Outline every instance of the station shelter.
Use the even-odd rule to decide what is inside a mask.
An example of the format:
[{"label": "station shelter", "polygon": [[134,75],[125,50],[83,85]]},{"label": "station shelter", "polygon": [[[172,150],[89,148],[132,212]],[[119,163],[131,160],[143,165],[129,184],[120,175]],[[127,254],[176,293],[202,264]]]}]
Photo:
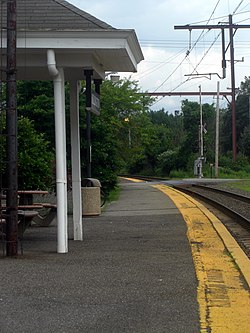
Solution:
[{"label": "station shelter", "polygon": [[[79,107],[79,101],[80,81],[85,80],[97,82],[104,79],[107,72],[136,72],[138,64],[144,59],[135,31],[131,29],[117,29],[63,0],[18,0],[16,9],[17,15],[17,46],[16,50],[17,72],[17,80],[53,80],[54,88],[55,127],[56,149],[56,182],[57,204],[57,253],[68,253],[68,245],[67,192],[66,151],[65,108],[65,81],[69,82],[70,90],[70,112],[72,176],[73,215],[74,240],[83,240],[80,156]],[[6,19],[6,1],[1,1],[1,18]],[[2,49],[6,48],[7,42],[6,34],[2,31],[1,38]],[[4,68],[7,64],[2,61],[0,65]]]}]

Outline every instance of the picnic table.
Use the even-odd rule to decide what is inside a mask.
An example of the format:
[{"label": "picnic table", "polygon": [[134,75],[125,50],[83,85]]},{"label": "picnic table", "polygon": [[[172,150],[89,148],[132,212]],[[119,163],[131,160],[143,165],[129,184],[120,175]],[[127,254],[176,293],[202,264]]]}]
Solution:
[{"label": "picnic table", "polygon": [[34,195],[44,195],[48,194],[48,191],[36,190],[18,190],[19,200],[19,206],[30,206],[34,205]]},{"label": "picnic table", "polygon": [[[18,229],[19,235],[22,235],[28,226],[30,226],[32,222],[39,226],[49,226],[55,217],[57,209],[55,204],[47,203],[42,203],[44,202],[38,203],[34,202],[34,195],[44,195],[48,194],[48,191],[36,190],[18,190],[19,201],[18,206]],[[5,217],[6,213],[6,195],[1,193],[1,212],[2,210],[1,217],[1,226],[5,225],[6,221]],[[43,214],[39,213],[43,211]]]},{"label": "picnic table", "polygon": [[34,216],[33,220],[36,225],[43,226],[49,226],[51,222],[52,222],[56,215],[57,210],[57,206],[54,204],[41,202],[41,203],[34,202],[34,195],[44,195],[48,194],[48,191],[36,190],[20,190],[19,189],[18,194],[20,196],[19,201],[19,209],[29,210],[30,209],[34,209],[39,211],[40,213],[43,209],[43,214],[39,213],[35,216]]}]

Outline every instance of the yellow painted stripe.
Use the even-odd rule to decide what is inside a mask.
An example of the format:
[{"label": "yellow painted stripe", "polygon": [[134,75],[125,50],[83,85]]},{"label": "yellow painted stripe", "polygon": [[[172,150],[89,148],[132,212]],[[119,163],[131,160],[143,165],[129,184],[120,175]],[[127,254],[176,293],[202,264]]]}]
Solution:
[{"label": "yellow painted stripe", "polygon": [[[225,245],[226,243],[218,234],[219,229],[223,230],[224,236],[227,232],[222,226],[221,222],[201,204],[187,195],[164,185],[154,185],[154,187],[160,190],[170,197],[180,211],[187,225],[188,231],[188,237],[191,247],[198,282],[197,295],[200,311],[200,318],[201,332],[222,333],[246,333],[250,332],[250,293],[249,288],[239,269]],[[249,260],[242,263],[249,268]],[[239,254],[239,248],[234,251],[234,255]],[[237,260],[237,265],[241,262]],[[229,236],[230,241],[229,244],[232,240]]]},{"label": "yellow painted stripe", "polygon": [[144,180],[141,180],[132,178],[124,177],[120,177],[120,178],[128,180],[135,182],[144,182]]}]

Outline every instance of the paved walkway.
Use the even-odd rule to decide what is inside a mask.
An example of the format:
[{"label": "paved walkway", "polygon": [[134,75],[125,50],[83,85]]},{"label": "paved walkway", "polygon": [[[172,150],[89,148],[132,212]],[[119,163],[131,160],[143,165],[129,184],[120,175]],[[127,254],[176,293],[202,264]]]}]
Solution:
[{"label": "paved walkway", "polygon": [[69,241],[69,254],[56,254],[56,226],[45,228],[31,228],[26,231],[23,243],[24,255],[16,259],[0,259],[1,278],[0,283],[0,333],[21,333],[30,332],[47,333],[52,332],[83,333],[120,333],[124,332],[135,333],[191,333],[200,332],[199,309],[197,298],[197,285],[190,245],[186,236],[187,227],[181,214],[171,200],[162,192],[145,183],[134,183],[126,182],[121,185],[122,189],[119,201],[110,204],[102,215],[98,217],[84,219],[85,238],[83,242]]},{"label": "paved walkway", "polygon": [[72,216],[69,225],[69,254],[56,254],[56,222],[47,228],[34,227],[26,230],[22,244],[24,254],[16,259],[0,257],[0,333],[55,333],[60,332],[71,333],[193,333],[197,332],[228,333],[250,333],[250,266],[249,261],[217,218],[203,206],[189,197],[169,188],[164,184],[133,183],[128,180],[122,180],[120,200],[109,204],[101,216],[83,219],[85,236],[83,242],[72,241]]}]

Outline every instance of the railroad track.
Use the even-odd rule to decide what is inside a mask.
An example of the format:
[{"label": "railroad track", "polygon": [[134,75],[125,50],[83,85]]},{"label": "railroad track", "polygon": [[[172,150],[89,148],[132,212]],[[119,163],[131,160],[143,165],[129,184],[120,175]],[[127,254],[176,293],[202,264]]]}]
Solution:
[{"label": "railroad track", "polygon": [[237,193],[223,189],[209,186],[207,185],[201,185],[194,184],[190,185],[176,185],[172,187],[186,193],[193,197],[195,197],[207,205],[208,203],[208,208],[221,220],[233,236],[244,251],[248,256],[250,258],[250,196],[246,194],[246,195]]},{"label": "railroad track", "polygon": [[[196,198],[206,205],[209,210],[213,212],[227,228],[250,259],[250,193],[246,192],[244,194],[239,192],[239,190],[227,190],[216,184],[216,180],[215,183],[210,185],[204,184],[203,185],[195,183],[191,184],[173,185],[173,188],[177,189],[190,195],[191,196]],[[167,179],[145,176],[129,176],[130,178],[134,178],[150,182],[161,181],[166,181]]]}]

